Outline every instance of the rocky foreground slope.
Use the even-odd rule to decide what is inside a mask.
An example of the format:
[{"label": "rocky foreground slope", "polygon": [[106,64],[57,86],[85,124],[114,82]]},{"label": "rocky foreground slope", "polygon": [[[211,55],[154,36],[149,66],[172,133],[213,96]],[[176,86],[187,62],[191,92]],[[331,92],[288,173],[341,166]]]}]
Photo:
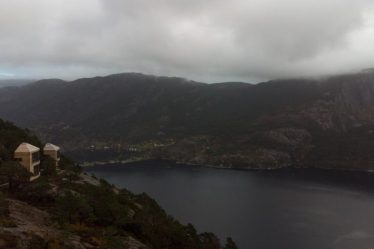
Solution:
[{"label": "rocky foreground slope", "polygon": [[41,143],[29,131],[19,129],[10,123],[0,121],[0,248],[19,249],[84,249],[89,248],[112,249],[236,249],[235,243],[231,239],[227,239],[227,244],[223,247],[217,237],[211,233],[197,233],[192,225],[183,225],[167,214],[155,201],[145,194],[136,195],[124,189],[119,189],[103,180],[82,173],[80,167],[65,157],[60,161],[60,167],[56,169],[54,161],[48,157],[41,157],[41,177],[29,183],[29,176],[24,168],[11,160],[12,152],[19,143],[24,141],[36,144]]}]

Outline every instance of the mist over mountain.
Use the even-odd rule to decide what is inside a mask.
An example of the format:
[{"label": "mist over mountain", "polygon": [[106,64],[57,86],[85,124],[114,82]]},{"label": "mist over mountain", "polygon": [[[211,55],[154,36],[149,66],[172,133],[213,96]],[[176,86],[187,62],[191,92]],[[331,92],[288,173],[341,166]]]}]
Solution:
[{"label": "mist over mountain", "polygon": [[370,69],[360,73],[335,76],[317,80],[307,79],[275,80],[254,85],[242,83],[227,83],[207,84],[174,77],[160,77],[135,73],[117,74],[104,77],[84,78],[69,82],[57,79],[43,80],[21,87],[9,87],[0,89],[0,117],[12,121],[21,126],[30,128],[45,140],[61,144],[65,151],[81,151],[89,148],[125,151],[135,147],[138,155],[144,158],[155,158],[168,159],[180,162],[246,168],[313,167],[368,170],[373,168],[374,156],[372,152],[374,148],[374,74]]},{"label": "mist over mountain", "polygon": [[22,86],[36,81],[37,80],[25,79],[0,79],[0,88],[10,86]]}]

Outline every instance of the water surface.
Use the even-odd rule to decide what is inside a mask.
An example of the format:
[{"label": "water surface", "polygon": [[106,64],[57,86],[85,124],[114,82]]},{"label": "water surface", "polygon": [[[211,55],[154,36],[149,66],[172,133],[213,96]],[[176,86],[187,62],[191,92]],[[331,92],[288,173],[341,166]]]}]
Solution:
[{"label": "water surface", "polygon": [[222,239],[231,235],[241,249],[250,249],[374,249],[374,190],[374,175],[366,173],[342,172],[315,170],[248,171],[230,170],[223,170],[203,167],[175,165],[169,162],[149,161],[123,165],[106,165],[90,167],[85,170],[103,178],[120,187],[124,187],[136,193],[146,192],[160,204],[165,210],[183,223],[192,223],[199,232],[212,231]]}]

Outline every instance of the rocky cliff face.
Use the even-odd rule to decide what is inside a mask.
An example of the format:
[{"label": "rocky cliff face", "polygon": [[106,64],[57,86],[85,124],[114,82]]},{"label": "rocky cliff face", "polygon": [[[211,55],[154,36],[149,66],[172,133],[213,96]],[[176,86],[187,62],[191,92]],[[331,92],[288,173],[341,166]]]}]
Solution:
[{"label": "rocky cliff face", "polygon": [[374,123],[374,73],[367,73],[365,74],[360,74],[335,77],[329,79],[321,82],[319,87],[321,87],[323,91],[323,97],[314,102],[310,108],[303,111],[303,113],[317,123],[323,129],[333,129],[342,131],[346,131],[352,128],[358,127]]},{"label": "rocky cliff face", "polygon": [[55,80],[46,80],[23,87],[15,88],[5,88],[0,90],[0,116],[37,132],[43,139],[55,142],[72,151],[93,150],[98,153],[104,151],[111,151],[113,158],[130,157],[129,152],[136,151],[136,158],[164,158],[182,162],[251,168],[274,168],[290,166],[301,167],[328,167],[364,170],[374,168],[371,150],[374,146],[371,139],[374,129],[374,73],[369,71],[356,74],[336,76],[317,80],[284,80],[267,82],[255,85],[239,83],[205,84],[178,78],[157,77],[138,74],[123,74],[66,82]]}]

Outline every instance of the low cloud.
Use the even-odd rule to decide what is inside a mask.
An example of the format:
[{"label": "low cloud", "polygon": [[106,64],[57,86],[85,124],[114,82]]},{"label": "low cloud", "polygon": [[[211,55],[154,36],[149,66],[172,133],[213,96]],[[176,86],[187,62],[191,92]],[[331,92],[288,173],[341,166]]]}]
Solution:
[{"label": "low cloud", "polygon": [[0,78],[12,73],[17,77],[30,77],[34,78],[57,77],[68,79],[79,77],[133,71],[163,75],[175,75],[203,81],[217,81],[236,80],[255,81],[279,78],[330,74],[350,71],[374,66],[374,11],[370,0],[206,0],[163,0],[157,1],[137,0],[3,0],[0,3],[0,73]]}]

